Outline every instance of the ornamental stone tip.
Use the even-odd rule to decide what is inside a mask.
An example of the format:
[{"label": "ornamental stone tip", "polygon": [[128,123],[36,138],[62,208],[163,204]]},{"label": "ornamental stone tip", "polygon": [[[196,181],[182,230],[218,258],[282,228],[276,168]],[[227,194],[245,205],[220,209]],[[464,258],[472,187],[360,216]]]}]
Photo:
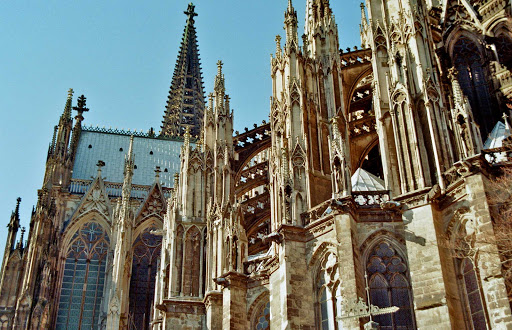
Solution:
[{"label": "ornamental stone tip", "polygon": [[74,91],[71,87],[68,91],[68,99],[71,99],[73,95]]},{"label": "ornamental stone tip", "polygon": [[218,75],[221,75],[222,73],[222,69],[223,63],[220,59],[217,63],[218,71]]}]

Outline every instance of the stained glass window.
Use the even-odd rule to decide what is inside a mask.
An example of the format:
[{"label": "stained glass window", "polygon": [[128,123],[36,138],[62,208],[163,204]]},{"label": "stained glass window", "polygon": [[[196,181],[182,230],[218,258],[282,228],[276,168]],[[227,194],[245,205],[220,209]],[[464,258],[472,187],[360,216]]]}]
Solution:
[{"label": "stained glass window", "polygon": [[256,320],[256,324],[255,328],[258,330],[263,330],[270,329],[270,304],[268,301],[267,303],[261,310]]},{"label": "stained glass window", "polygon": [[407,267],[403,260],[388,243],[382,242],[375,247],[369,256],[366,269],[369,276],[370,298],[371,304],[380,307],[386,307],[395,306],[399,307],[399,311],[392,314],[387,314],[375,316],[374,320],[380,325],[381,329],[409,329],[414,328],[414,323],[411,303],[410,288],[406,275]]},{"label": "stained glass window", "polygon": [[133,247],[133,256],[132,271],[130,285],[129,303],[130,309],[130,326],[134,329],[149,329],[149,325],[151,318],[151,310],[154,297],[155,287],[155,281],[157,270],[157,263],[160,255],[162,237],[151,234],[151,231],[157,229],[152,225],[142,232],[135,241]]},{"label": "stained glass window", "polygon": [[74,235],[69,246],[66,258],[62,282],[60,299],[56,325],[56,329],[94,329],[99,327],[100,306],[104,291],[105,269],[106,257],[109,245],[109,238],[102,226],[95,222],[88,222],[81,226]]},{"label": "stained glass window", "polygon": [[460,273],[462,276],[462,280],[465,292],[466,307],[471,320],[472,321],[473,329],[487,329],[485,317],[476,273],[472,263],[470,259],[466,258],[461,261],[459,259],[460,265]]}]

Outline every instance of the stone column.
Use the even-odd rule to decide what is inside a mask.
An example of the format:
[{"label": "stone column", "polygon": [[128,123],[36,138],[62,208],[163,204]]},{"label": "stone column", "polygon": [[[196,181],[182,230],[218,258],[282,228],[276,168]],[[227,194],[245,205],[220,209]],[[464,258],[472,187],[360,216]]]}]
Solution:
[{"label": "stone column", "polygon": [[406,236],[406,244],[408,256],[412,290],[415,309],[416,326],[419,328],[452,328],[452,324],[446,300],[447,293],[444,283],[441,258],[438,246],[434,221],[436,216],[432,204],[426,204],[406,210],[403,214],[404,223],[407,223],[406,233],[411,233]]},{"label": "stone column", "polygon": [[281,225],[278,231],[280,236],[277,248],[278,250],[278,267],[270,276],[270,307],[272,329],[315,329],[314,308],[314,295],[311,276],[306,261],[306,249],[304,229],[288,225]]},{"label": "stone column", "polygon": [[[353,238],[352,231],[356,232],[356,224],[353,216],[351,212],[351,204],[348,200],[344,203],[342,213],[334,215],[334,225],[336,232],[336,238],[338,242],[337,250],[338,258],[338,266],[342,287],[341,294],[343,298],[337,297],[346,301],[341,301],[341,313],[347,305],[347,301],[357,301],[359,297],[365,298],[362,294],[358,294],[358,287],[362,286],[357,282],[360,275],[356,270],[360,267],[354,260],[359,259],[354,254],[354,250],[353,246],[357,246],[356,242],[353,242]],[[359,329],[359,319],[355,318],[349,318],[337,321],[339,328],[348,329]]]},{"label": "stone column", "polygon": [[[246,301],[247,287],[247,277],[240,273],[231,271],[224,275],[223,277],[225,281],[221,284],[224,286],[223,291],[223,300],[222,313],[223,317],[222,324],[222,329],[228,330],[229,329],[248,329],[249,325],[247,315],[247,305]],[[221,315],[217,315],[218,318]]]},{"label": "stone column", "polygon": [[215,291],[211,291],[206,294],[204,301],[205,306],[206,310],[206,319],[207,329],[222,329],[222,318],[219,316],[223,314],[223,296],[221,292]]}]

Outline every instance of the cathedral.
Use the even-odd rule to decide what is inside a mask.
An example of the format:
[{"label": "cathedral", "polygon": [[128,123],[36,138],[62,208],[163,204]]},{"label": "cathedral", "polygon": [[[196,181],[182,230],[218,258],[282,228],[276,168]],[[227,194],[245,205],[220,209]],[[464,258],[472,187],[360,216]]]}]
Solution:
[{"label": "cathedral", "polygon": [[273,88],[267,120],[243,132],[233,131],[233,116],[221,60],[218,64],[212,92],[205,95],[195,25],[197,13],[193,3],[185,10],[186,22],[160,131],[135,132],[82,125],[88,110],[85,95],[76,98],[70,89],[48,150],[45,173],[27,233],[20,227],[19,198],[8,224],[8,236],[0,276],[0,329],[465,329],[512,329],[511,245],[500,238],[512,234],[499,215],[510,206],[510,194],[498,206],[491,197],[497,180],[505,180],[512,167],[512,12],[510,0],[367,0],[361,7],[361,47],[340,49],[337,24],[328,0],[307,0],[304,33],[298,31],[298,15],[291,0],[268,10],[284,11],[284,34],[275,38],[275,50],[269,62]]}]

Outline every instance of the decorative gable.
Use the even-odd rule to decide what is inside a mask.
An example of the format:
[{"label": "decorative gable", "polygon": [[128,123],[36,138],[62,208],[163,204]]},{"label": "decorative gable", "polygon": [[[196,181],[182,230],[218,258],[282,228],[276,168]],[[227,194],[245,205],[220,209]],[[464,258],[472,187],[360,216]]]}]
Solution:
[{"label": "decorative gable", "polygon": [[161,219],[163,219],[166,212],[166,202],[160,183],[155,183],[150,190],[146,199],[139,209],[139,210],[135,218],[135,226],[137,226],[142,222],[149,217],[153,215]]}]

